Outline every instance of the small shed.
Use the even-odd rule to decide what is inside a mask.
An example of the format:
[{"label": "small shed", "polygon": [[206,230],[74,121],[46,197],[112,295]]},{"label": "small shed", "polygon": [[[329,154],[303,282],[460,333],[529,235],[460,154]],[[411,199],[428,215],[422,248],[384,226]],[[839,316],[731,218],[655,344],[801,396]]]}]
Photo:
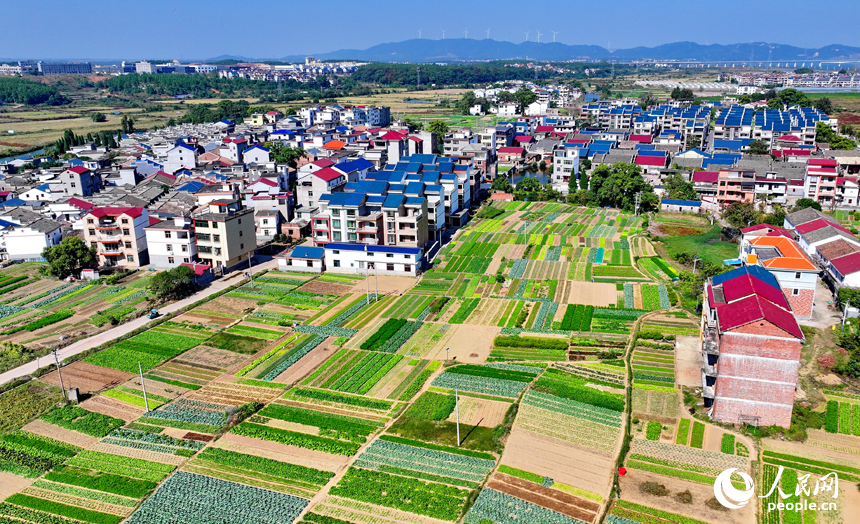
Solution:
[{"label": "small shed", "polygon": [[280,271],[297,271],[319,273],[323,272],[325,269],[324,257],[325,259],[325,251],[322,247],[296,246],[295,248],[286,250],[280,254],[275,256],[278,261],[278,267]]},{"label": "small shed", "polygon": [[661,211],[684,213],[701,213],[702,211],[700,201],[688,200],[666,199],[661,200]]}]

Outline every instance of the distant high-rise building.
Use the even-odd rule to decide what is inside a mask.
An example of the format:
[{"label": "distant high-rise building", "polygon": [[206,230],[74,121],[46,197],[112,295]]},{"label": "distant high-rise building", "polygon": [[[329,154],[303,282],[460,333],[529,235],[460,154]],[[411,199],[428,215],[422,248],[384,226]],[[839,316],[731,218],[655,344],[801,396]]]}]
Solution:
[{"label": "distant high-rise building", "polygon": [[92,66],[90,62],[78,63],[50,63],[38,62],[38,70],[44,75],[80,74],[92,74]]}]

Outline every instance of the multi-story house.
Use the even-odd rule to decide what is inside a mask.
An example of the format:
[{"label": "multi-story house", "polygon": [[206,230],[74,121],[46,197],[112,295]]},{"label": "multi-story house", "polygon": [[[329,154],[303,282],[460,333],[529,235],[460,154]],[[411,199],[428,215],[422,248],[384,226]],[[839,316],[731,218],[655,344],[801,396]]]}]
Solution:
[{"label": "multi-story house", "polygon": [[193,263],[197,262],[197,247],[193,219],[186,217],[178,216],[173,218],[162,220],[144,228],[151,264],[157,268],[173,268],[183,264]]},{"label": "multi-story house", "polygon": [[781,235],[746,238],[741,242],[740,255],[741,261],[747,265],[756,265],[765,269],[775,276],[787,299],[795,316],[802,319],[808,319],[812,317],[818,273],[818,268],[793,239]]},{"label": "multi-story house", "polygon": [[329,167],[325,167],[300,176],[296,190],[298,204],[303,207],[312,208],[318,204],[322,195],[338,192],[342,191],[347,182],[347,178],[346,174],[336,168]]},{"label": "multi-story house", "polygon": [[754,111],[740,106],[732,106],[722,110],[715,120],[714,129],[714,140],[751,139],[755,128],[753,122]]},{"label": "multi-story house", "polygon": [[370,107],[366,108],[366,121],[368,125],[375,127],[385,127],[391,125],[390,108],[386,106],[377,106],[375,107]]},{"label": "multi-story house", "polygon": [[345,243],[331,243],[325,246],[326,271],[337,273],[354,273],[371,275],[378,274],[417,276],[424,266],[424,252],[422,248],[410,247],[368,245]]},{"label": "multi-story house", "polygon": [[805,339],[775,276],[760,266],[745,266],[712,278],[706,283],[702,319],[702,379],[704,406],[712,419],[723,423],[789,427],[794,403],[801,347]]},{"label": "multi-story house", "polygon": [[100,266],[111,267],[123,267],[131,269],[138,268],[149,263],[149,252],[144,228],[150,225],[148,211],[142,207],[94,207],[82,217],[83,237],[87,244],[96,247]]},{"label": "multi-story house", "polygon": [[62,189],[64,194],[88,197],[96,193],[101,191],[102,185],[101,175],[96,171],[92,171],[84,167],[78,166],[67,169],[59,174],[59,184],[56,184]]},{"label": "multi-story house", "polygon": [[198,165],[198,153],[195,147],[184,143],[180,143],[166,151],[166,158],[163,170],[171,174],[183,169],[195,169]]},{"label": "multi-story house", "polygon": [[755,171],[724,170],[719,172],[718,183],[717,202],[722,207],[726,207],[735,202],[744,201],[750,202],[754,200],[755,196]]},{"label": "multi-story house", "polygon": [[768,206],[775,204],[786,205],[787,199],[788,181],[782,176],[775,172],[767,172],[764,177],[755,177],[755,184],[754,197],[757,202],[766,204]]},{"label": "multi-story house", "polygon": [[806,176],[804,180],[804,190],[807,198],[813,199],[824,207],[838,202],[837,180],[838,176],[837,171],[838,164],[836,160],[830,159],[808,159]]},{"label": "multi-story house", "polygon": [[193,215],[198,254],[202,263],[222,272],[228,271],[238,265],[249,263],[256,246],[254,210],[242,208],[240,200],[216,200],[209,203],[208,211]]},{"label": "multi-story house", "polygon": [[60,223],[48,218],[41,218],[24,225],[13,225],[5,231],[3,235],[6,251],[6,258],[10,260],[41,260],[43,250],[48,247],[53,247],[61,242],[63,235],[63,229]]},{"label": "multi-story house", "polygon": [[578,148],[559,147],[554,151],[553,162],[553,172],[551,176],[551,182],[555,190],[565,193],[569,193],[569,181],[579,179],[579,171],[580,159],[579,155],[580,149]]}]

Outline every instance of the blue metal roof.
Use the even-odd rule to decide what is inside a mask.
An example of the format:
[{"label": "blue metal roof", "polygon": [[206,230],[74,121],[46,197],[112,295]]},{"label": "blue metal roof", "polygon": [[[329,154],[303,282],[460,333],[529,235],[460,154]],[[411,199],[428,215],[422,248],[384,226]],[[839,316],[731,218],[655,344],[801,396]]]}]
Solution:
[{"label": "blue metal roof", "polygon": [[404,192],[409,195],[418,196],[422,195],[424,190],[424,184],[420,182],[409,182],[406,187]]},{"label": "blue metal roof", "polygon": [[385,196],[379,195],[369,195],[366,202],[366,205],[371,206],[382,206],[386,198]]},{"label": "blue metal roof", "polygon": [[409,205],[421,205],[425,202],[425,198],[421,197],[407,197],[406,200],[406,204]]},{"label": "blue metal roof", "polygon": [[344,162],[335,166],[338,169],[348,173],[355,171],[360,171],[371,168],[375,165],[364,158],[360,158],[350,161]]},{"label": "blue metal roof", "polygon": [[293,258],[317,259],[321,259],[324,257],[325,251],[322,247],[296,246],[293,250],[290,256]]},{"label": "blue metal roof", "polygon": [[401,159],[408,162],[417,162],[423,164],[436,164],[437,160],[437,156],[432,154],[415,154]]},{"label": "blue metal roof", "polygon": [[668,199],[664,199],[660,202],[663,204],[673,205],[686,206],[701,207],[701,201],[688,200]]},{"label": "blue metal roof", "polygon": [[396,246],[369,245],[354,243],[330,243],[325,245],[325,250],[364,251],[376,253],[386,253],[409,254],[419,255],[423,251],[419,248],[412,248]]},{"label": "blue metal roof", "polygon": [[402,205],[406,198],[401,194],[389,194],[386,198],[383,207],[386,208],[398,208]]},{"label": "blue metal roof", "polygon": [[779,290],[781,289],[775,276],[765,269],[756,265],[751,266],[746,266],[723,273],[712,278],[713,285],[720,285],[727,281],[746,275],[755,277],[767,284]]},{"label": "blue metal roof", "polygon": [[206,184],[198,181],[193,181],[180,186],[176,191],[185,191],[191,193],[195,193],[201,190]]}]

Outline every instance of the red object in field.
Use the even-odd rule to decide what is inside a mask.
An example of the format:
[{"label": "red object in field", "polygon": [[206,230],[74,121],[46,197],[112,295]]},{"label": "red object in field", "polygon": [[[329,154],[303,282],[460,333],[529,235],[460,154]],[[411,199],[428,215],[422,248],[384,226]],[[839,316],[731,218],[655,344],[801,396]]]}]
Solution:
[{"label": "red object in field", "polygon": [[627,471],[626,468],[622,467],[619,467],[618,470],[619,475],[623,476],[625,475]]}]

